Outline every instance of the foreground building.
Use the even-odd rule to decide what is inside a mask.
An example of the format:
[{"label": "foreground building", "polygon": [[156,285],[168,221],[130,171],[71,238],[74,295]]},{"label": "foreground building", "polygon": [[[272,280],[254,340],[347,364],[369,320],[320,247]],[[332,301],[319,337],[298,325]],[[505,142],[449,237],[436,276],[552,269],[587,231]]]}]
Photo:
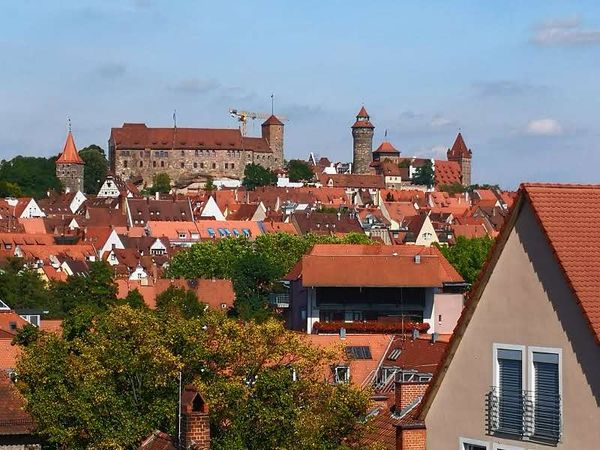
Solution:
[{"label": "foreground building", "polygon": [[[483,274],[473,290],[451,340],[445,357],[423,402],[420,413],[413,422],[398,426],[398,448],[438,450],[452,448],[463,450],[538,450],[554,447],[561,449],[594,449],[600,445],[600,236],[596,231],[600,225],[599,209],[583,209],[581,205],[600,205],[600,186],[527,184],[522,186],[511,216],[499,237]],[[418,445],[407,447],[402,443],[420,440]]]},{"label": "foreground building", "polygon": [[332,327],[346,328],[350,332],[359,332],[373,324],[379,323],[373,330],[387,325],[392,332],[400,332],[403,324],[411,322],[429,324],[429,332],[451,334],[462,309],[464,281],[436,247],[380,245],[344,245],[318,244],[293,268],[286,278],[290,283],[289,297],[276,303],[287,306],[286,316],[289,328],[311,333],[320,329],[334,331]]},{"label": "foreground building", "polygon": [[143,123],[126,123],[121,127],[112,129],[108,144],[111,172],[125,180],[142,180],[147,184],[151,184],[153,175],[162,172],[169,174],[173,181],[188,184],[195,180],[204,180],[208,177],[227,177],[241,179],[246,165],[254,163],[269,169],[282,169],[284,160],[284,124],[272,114],[262,125],[262,137],[252,137],[244,136],[239,129],[171,128],[151,128]]}]

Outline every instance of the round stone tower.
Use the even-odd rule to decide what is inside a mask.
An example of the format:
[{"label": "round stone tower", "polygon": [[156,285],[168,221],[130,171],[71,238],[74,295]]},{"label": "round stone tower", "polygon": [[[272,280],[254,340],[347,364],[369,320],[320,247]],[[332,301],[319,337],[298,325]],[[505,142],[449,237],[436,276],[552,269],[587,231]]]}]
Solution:
[{"label": "round stone tower", "polygon": [[356,121],[352,127],[353,145],[353,162],[352,173],[357,174],[367,174],[371,173],[370,166],[372,159],[372,155],[374,128],[370,121],[370,118],[366,110],[363,105],[356,117]]},{"label": "round stone tower", "polygon": [[84,188],[84,162],[78,153],[75,144],[71,130],[69,130],[65,144],[62,152],[56,161],[56,175],[63,185],[65,192],[83,192]]}]

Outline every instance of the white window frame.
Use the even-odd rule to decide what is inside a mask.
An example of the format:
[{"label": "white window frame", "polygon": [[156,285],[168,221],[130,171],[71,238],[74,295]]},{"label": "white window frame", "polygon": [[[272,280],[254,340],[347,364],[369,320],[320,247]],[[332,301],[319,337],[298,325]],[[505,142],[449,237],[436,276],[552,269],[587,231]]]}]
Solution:
[{"label": "white window frame", "polygon": [[[558,356],[558,372],[559,378],[558,380],[559,384],[558,388],[560,400],[560,406],[561,430],[562,428],[562,419],[564,418],[563,411],[563,404],[562,400],[563,396],[563,373],[562,350],[561,348],[548,347],[528,346],[527,351],[528,377],[528,390],[530,391],[533,403],[535,409],[536,406],[534,401],[535,397],[535,373],[533,361],[533,353],[543,353],[554,354]],[[535,436],[535,423],[533,423],[531,433]]]},{"label": "white window frame", "polygon": [[489,450],[489,443],[490,442],[473,439],[461,437],[459,439],[459,450],[465,450],[465,445],[476,445],[484,447],[487,450]]},{"label": "white window frame", "polygon": [[[522,377],[521,384],[524,391],[527,386],[526,370],[527,366],[527,359],[526,346],[524,345],[507,344],[499,343],[493,343],[493,386],[499,389],[499,376],[498,353],[498,349],[512,350],[516,350],[521,352],[521,360],[522,364],[521,373]],[[498,389],[498,395],[500,395],[500,391]]]},{"label": "white window frame", "polygon": [[500,443],[494,443],[493,445],[493,449],[491,450],[525,450],[525,448],[521,447],[514,446]]}]

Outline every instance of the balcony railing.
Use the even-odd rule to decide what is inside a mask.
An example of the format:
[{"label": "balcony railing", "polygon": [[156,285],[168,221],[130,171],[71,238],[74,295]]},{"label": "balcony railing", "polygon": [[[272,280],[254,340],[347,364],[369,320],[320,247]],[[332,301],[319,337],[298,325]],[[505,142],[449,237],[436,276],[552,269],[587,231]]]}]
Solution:
[{"label": "balcony railing", "polygon": [[485,405],[486,409],[486,423],[487,433],[491,435],[499,435],[532,441],[538,441],[550,444],[556,444],[560,441],[562,424],[561,411],[561,400],[559,396],[536,396],[532,391],[505,392],[500,395],[498,388],[494,386],[486,395]]},{"label": "balcony railing", "polygon": [[290,304],[289,295],[288,293],[280,293],[276,294],[270,294],[269,297],[269,303],[274,306],[278,308],[289,308]]}]

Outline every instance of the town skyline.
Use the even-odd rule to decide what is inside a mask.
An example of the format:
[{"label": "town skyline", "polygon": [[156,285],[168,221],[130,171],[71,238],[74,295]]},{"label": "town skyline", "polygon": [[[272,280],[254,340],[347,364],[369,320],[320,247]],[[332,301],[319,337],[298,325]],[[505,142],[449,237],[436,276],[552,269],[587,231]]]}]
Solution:
[{"label": "town skyline", "polygon": [[[594,117],[598,87],[593,83],[600,41],[600,11],[588,2],[504,2],[500,8],[465,0],[449,6],[437,1],[425,7],[412,2],[400,5],[388,1],[369,6],[368,16],[359,2],[304,7],[267,2],[256,5],[207,5],[183,2],[171,7],[162,1],[86,2],[38,5],[28,2],[6,5],[6,13],[0,22],[5,34],[0,44],[9,64],[0,76],[0,158],[9,159],[19,154],[49,156],[60,153],[70,116],[78,149],[94,143],[106,149],[111,128],[127,122],[144,122],[150,126],[172,126],[172,111],[176,110],[178,127],[237,127],[228,114],[229,107],[270,113],[272,93],[275,97],[275,113],[286,115],[286,158],[306,159],[311,151],[339,162],[352,160],[351,126],[361,105],[367,108],[375,126],[374,147],[387,137],[404,156],[442,158],[460,130],[474,153],[473,181],[515,189],[521,181],[593,182],[600,153]],[[248,135],[260,135],[260,122],[248,126]],[[562,158],[569,158],[569,164],[555,164]]]}]

